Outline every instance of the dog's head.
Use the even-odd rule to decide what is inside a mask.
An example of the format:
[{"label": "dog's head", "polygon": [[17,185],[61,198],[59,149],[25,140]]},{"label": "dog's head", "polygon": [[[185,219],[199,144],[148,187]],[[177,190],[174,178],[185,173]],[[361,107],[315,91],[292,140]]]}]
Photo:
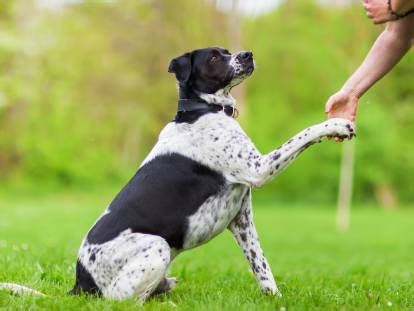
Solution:
[{"label": "dog's head", "polygon": [[252,52],[245,51],[232,54],[227,50],[219,47],[210,47],[212,48],[198,49],[184,54],[171,60],[168,71],[175,74],[178,81],[181,87],[187,87],[199,93],[212,94],[224,89],[227,94],[232,87],[240,83],[254,71],[254,62]]}]

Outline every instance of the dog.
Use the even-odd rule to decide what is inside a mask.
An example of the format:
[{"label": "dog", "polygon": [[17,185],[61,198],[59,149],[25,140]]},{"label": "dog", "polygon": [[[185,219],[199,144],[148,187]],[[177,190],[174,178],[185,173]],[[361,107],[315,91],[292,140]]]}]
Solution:
[{"label": "dog", "polygon": [[[344,119],[332,119],[305,129],[278,148],[266,155],[260,153],[235,119],[237,112],[235,100],[230,94],[231,89],[253,73],[255,66],[252,52],[245,51],[232,54],[224,48],[212,47],[191,51],[171,60],[168,71],[175,74],[179,88],[178,110],[174,120],[167,124],[160,134],[157,142],[134,175],[88,232],[81,245],[76,266],[76,282],[70,294],[90,293],[119,301],[134,297],[144,301],[151,296],[170,291],[176,284],[175,278],[166,277],[167,270],[175,257],[182,252],[206,243],[226,229],[230,230],[241,248],[262,291],[272,295],[281,295],[270,267],[263,253],[253,220],[251,197],[251,187],[260,187],[287,167],[300,153],[326,136],[337,136],[351,139],[355,134],[354,124]],[[8,284],[10,290],[14,285]]]}]

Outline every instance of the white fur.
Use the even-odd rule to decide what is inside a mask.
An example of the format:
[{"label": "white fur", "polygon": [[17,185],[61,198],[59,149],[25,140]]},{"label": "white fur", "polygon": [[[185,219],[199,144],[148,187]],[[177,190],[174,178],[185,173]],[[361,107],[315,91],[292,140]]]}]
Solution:
[{"label": "white fur", "polygon": [[286,167],[303,151],[310,145],[320,142],[321,138],[330,135],[351,136],[355,133],[352,123],[344,119],[332,119],[305,129],[280,147],[265,155],[261,154],[235,120],[227,116],[222,112],[205,115],[193,124],[179,123],[170,123],[162,130],[157,143],[145,160],[144,164],[161,154],[177,153],[192,159],[222,173],[227,181],[227,187],[218,195],[208,198],[195,214],[189,218],[189,228],[184,245],[184,249],[195,247],[206,242],[221,232],[227,227],[232,231],[237,241],[242,248],[263,291],[268,293],[280,295],[266,259],[263,254],[252,219],[250,192],[250,187],[254,186],[259,187],[278,174]]},{"label": "white fur", "polygon": [[179,123],[169,123],[161,132],[157,143],[144,161],[142,165],[162,154],[177,153],[190,158],[222,173],[229,183],[240,183],[249,186],[260,186],[273,177],[291,162],[307,145],[317,143],[322,137],[330,135],[350,135],[350,130],[353,126],[351,122],[344,119],[331,119],[320,124],[308,128],[295,136],[281,147],[265,155],[261,154],[236,121],[221,112],[204,115],[195,124]]},{"label": "white fur", "polygon": [[240,54],[236,53],[234,54],[232,54],[229,65],[234,68],[235,74],[236,76],[240,76],[241,72],[243,71],[243,67],[239,60],[238,55]]},{"label": "white fur", "polygon": [[184,250],[188,249],[199,246],[199,245],[207,242],[227,228],[230,223],[235,217],[239,211],[242,199],[249,189],[248,187],[238,184],[231,184],[226,186],[219,195],[208,198],[200,207],[195,214],[189,217],[188,221],[189,225],[184,243]]},{"label": "white fur", "polygon": [[[305,129],[280,147],[265,155],[261,154],[237,122],[221,111],[202,116],[192,124],[171,122],[161,131],[158,141],[141,165],[141,167],[158,156],[173,153],[180,154],[221,173],[225,179],[225,185],[221,191],[207,199],[188,220],[188,229],[185,236],[183,250],[189,249],[207,242],[226,228],[230,229],[245,255],[262,291],[272,294],[280,294],[267,261],[263,254],[253,220],[251,201],[251,187],[259,187],[278,174],[302,152],[310,145],[319,142],[324,135],[352,137],[355,132],[352,122],[342,119],[332,119]],[[161,237],[148,234],[134,233],[129,228],[113,239],[103,244],[89,244],[85,239],[79,251],[79,261],[92,276],[95,282],[105,297],[113,299],[123,299],[137,296],[143,301],[161,285],[165,291],[175,286],[175,280],[164,278],[171,261],[180,250],[171,249],[166,241]],[[236,72],[236,77],[227,88],[212,94],[198,94],[210,104],[229,105],[234,106],[235,102],[229,93],[230,88],[243,80],[245,76],[241,75],[242,69],[235,53],[230,62]],[[2,283],[0,288],[30,293],[43,294],[18,285]]]},{"label": "white fur", "polygon": [[[117,300],[120,300],[132,297],[137,297],[143,301],[153,292],[164,277],[171,260],[170,248],[167,242],[160,237],[148,234],[133,233],[129,228],[115,238],[103,244],[89,244],[85,241],[80,249],[78,257],[79,260],[92,276],[96,284],[100,289],[104,297]],[[94,261],[90,260],[91,253],[95,254]]]},{"label": "white fur", "polygon": [[[342,119],[332,119],[308,128],[299,133],[279,148],[265,155],[261,154],[235,120],[221,112],[205,114],[192,124],[182,123],[169,123],[161,132],[158,141],[142,165],[160,155],[172,153],[177,153],[190,158],[215,170],[221,172],[226,181],[226,186],[220,193],[207,199],[194,215],[189,217],[189,226],[184,242],[184,249],[196,247],[206,242],[229,227],[241,247],[262,290],[267,293],[280,294],[262,251],[252,218],[250,187],[262,185],[275,176],[311,144],[319,142],[322,137],[330,135],[351,136],[354,132],[352,122]],[[106,298],[123,299],[130,297],[139,297],[143,302],[164,278],[171,260],[176,256],[177,250],[171,249],[165,240],[158,236],[136,233],[126,230],[114,239],[103,244],[97,245],[83,243],[79,253],[79,260],[92,276]],[[30,289],[13,284],[1,284],[0,288],[19,292],[42,294]],[[89,259],[91,253],[97,254],[93,263]],[[173,287],[175,282],[167,281],[167,285]]]},{"label": "white fur", "polygon": [[251,191],[250,188],[243,198],[238,214],[232,221],[229,226],[229,228],[243,252],[249,263],[251,268],[262,291],[269,294],[281,296],[280,292],[274,279],[272,272],[261,248],[258,235],[253,221],[253,215],[251,199]]},{"label": "white fur", "polygon": [[200,92],[197,94],[199,95],[201,99],[205,100],[207,103],[225,106],[235,106],[236,101],[235,100],[229,93],[222,89],[213,94],[202,93]]}]

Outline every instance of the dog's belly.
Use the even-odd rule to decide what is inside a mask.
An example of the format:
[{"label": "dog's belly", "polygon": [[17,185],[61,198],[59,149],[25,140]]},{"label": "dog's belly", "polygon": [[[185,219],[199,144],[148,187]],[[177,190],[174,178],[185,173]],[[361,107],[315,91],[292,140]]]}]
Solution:
[{"label": "dog's belly", "polygon": [[188,217],[188,228],[185,237],[183,249],[187,249],[192,248],[207,242],[227,228],[227,227],[237,214],[239,212],[244,196],[248,194],[249,187],[241,184],[230,184],[218,194],[210,197],[206,200],[194,214]]}]

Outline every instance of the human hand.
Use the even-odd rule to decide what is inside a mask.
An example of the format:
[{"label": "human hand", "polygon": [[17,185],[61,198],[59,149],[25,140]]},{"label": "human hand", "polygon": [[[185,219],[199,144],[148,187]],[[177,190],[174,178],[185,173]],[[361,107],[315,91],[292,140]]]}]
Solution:
[{"label": "human hand", "polygon": [[410,14],[414,13],[414,1],[412,0],[364,0],[363,5],[366,11],[367,16],[372,19],[374,24],[380,24],[391,21],[397,20],[405,17]]},{"label": "human hand", "polygon": [[[329,98],[327,102],[325,107],[325,111],[329,119],[334,118],[344,118],[354,122],[356,117],[357,109],[358,102],[359,98],[351,93],[344,90],[340,90]],[[336,136],[335,139],[337,141],[344,141],[340,137]]]},{"label": "human hand", "polygon": [[344,90],[340,90],[329,98],[327,102],[325,107],[325,111],[327,114],[328,118],[344,118],[354,122],[356,117],[357,107],[359,98]]},{"label": "human hand", "polygon": [[363,6],[366,11],[366,15],[370,18],[372,19],[374,24],[381,24],[390,21],[395,20],[396,18],[389,9],[388,3],[387,0],[364,0]]}]

